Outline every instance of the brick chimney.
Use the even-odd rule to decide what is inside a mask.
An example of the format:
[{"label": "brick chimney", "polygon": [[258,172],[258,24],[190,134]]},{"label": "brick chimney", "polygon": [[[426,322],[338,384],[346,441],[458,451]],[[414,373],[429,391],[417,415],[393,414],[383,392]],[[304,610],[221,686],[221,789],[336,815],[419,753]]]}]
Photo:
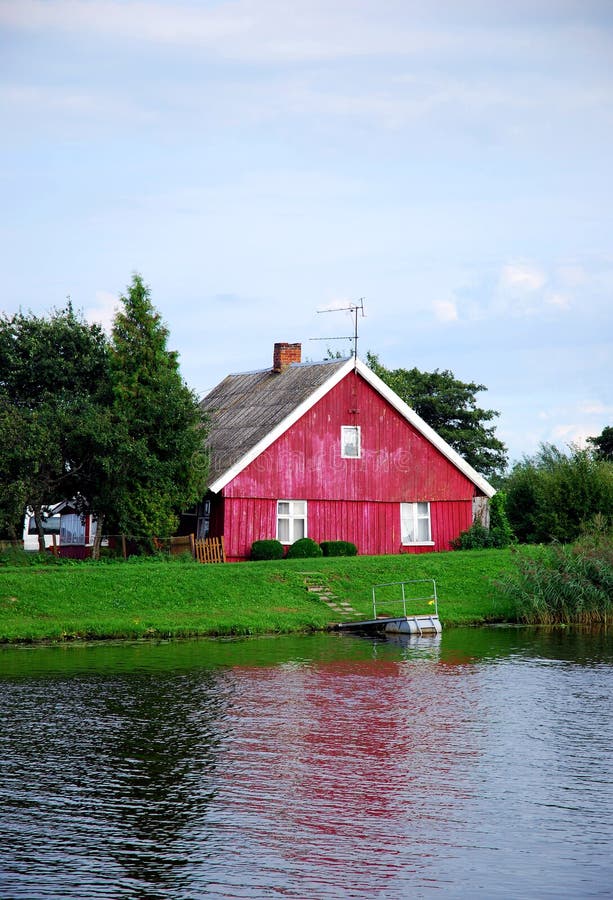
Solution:
[{"label": "brick chimney", "polygon": [[286,343],[282,342],[274,344],[273,363],[273,372],[280,373],[291,364],[301,362],[301,343]]}]

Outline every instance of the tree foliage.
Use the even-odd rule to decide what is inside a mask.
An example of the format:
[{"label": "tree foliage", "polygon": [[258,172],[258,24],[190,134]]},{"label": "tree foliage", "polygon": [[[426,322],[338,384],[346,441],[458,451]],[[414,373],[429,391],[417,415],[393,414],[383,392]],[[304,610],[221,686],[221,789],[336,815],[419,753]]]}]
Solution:
[{"label": "tree foliage", "polygon": [[118,436],[118,446],[112,471],[107,474],[107,486],[102,498],[105,513],[111,516],[118,531],[140,539],[148,539],[153,535],[168,536],[175,530],[179,511],[197,500],[204,494],[206,468],[203,450],[204,434],[202,417],[197,398],[182,380],[176,353],[167,348],[168,330],[150,301],[150,290],[136,273],[125,296],[120,297],[124,308],[115,316],[110,349],[113,396],[113,414]]},{"label": "tree foliage", "polygon": [[64,309],[56,310],[47,318],[21,313],[0,319],[0,468],[2,484],[0,495],[0,525],[9,535],[17,531],[26,507],[31,507],[39,527],[39,540],[43,547],[42,520],[46,507],[62,498],[70,497],[88,489],[88,475],[109,426],[108,404],[110,399],[109,362],[105,337],[99,326],[87,324],[74,312],[70,303]]},{"label": "tree foliage", "polygon": [[176,354],[167,348],[168,331],[150,302],[150,293],[139,275],[134,276],[116,318],[110,342],[99,326],[87,324],[69,305],[46,318],[22,313],[0,319],[0,533],[19,537],[25,509],[31,506],[40,525],[39,539],[44,547],[42,521],[46,508],[63,499],[71,499],[82,514],[91,513],[104,524],[106,533],[123,533],[144,541],[173,532],[179,512],[203,494],[206,469],[203,448],[204,434],[198,400],[181,379]]},{"label": "tree foliage", "polygon": [[600,435],[588,438],[588,442],[593,448],[597,458],[613,462],[613,427],[607,425],[603,430]]},{"label": "tree foliage", "polygon": [[613,519],[613,463],[597,457],[592,451],[571,447],[565,452],[550,444],[542,444],[537,454],[531,457],[525,457],[513,467],[505,483],[508,517],[518,540],[523,543],[531,543],[556,541],[569,542],[578,538],[584,525],[598,515],[610,524]]},{"label": "tree foliage", "polygon": [[377,355],[369,352],[367,356],[367,364],[382,380],[476,470],[488,478],[501,474],[507,464],[507,453],[505,445],[495,436],[495,425],[489,424],[500,414],[494,410],[481,408],[477,404],[476,393],[487,390],[485,386],[474,382],[467,383],[457,380],[450,370],[422,372],[416,368],[389,370],[380,363]]},{"label": "tree foliage", "polygon": [[506,511],[506,495],[503,491],[499,491],[490,499],[490,518],[489,527],[485,527],[481,522],[475,521],[469,529],[462,531],[458,537],[451,542],[453,550],[470,550],[474,549],[505,548],[513,542],[513,532]]}]

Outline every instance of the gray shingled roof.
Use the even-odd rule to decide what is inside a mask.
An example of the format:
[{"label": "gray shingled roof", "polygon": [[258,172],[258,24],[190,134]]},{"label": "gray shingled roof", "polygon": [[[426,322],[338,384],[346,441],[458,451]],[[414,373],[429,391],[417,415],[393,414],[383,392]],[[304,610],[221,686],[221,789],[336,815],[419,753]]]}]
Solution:
[{"label": "gray shingled roof", "polygon": [[208,446],[211,454],[209,476],[210,484],[237,462],[330,378],[347,361],[335,359],[321,362],[293,364],[278,374],[269,369],[254,372],[230,374],[201,401],[201,407],[208,417]]}]

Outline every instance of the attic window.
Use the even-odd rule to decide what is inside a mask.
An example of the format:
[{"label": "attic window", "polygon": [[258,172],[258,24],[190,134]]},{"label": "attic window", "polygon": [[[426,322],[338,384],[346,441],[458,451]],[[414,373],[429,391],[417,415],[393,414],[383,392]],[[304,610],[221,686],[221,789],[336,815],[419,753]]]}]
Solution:
[{"label": "attic window", "polygon": [[361,458],[361,435],[359,426],[341,426],[341,454],[342,458]]}]

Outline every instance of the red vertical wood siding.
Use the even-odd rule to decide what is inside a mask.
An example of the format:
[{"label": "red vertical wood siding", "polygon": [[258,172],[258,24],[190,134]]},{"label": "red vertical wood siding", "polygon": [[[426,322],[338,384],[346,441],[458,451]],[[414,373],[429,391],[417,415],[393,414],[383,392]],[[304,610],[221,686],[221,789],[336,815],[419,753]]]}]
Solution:
[{"label": "red vertical wood siding", "polygon": [[[396,502],[374,502],[309,500],[307,508],[308,536],[319,543],[324,540],[346,540],[355,543],[360,554],[366,555],[427,552],[450,549],[450,543],[460,531],[470,527],[472,516],[471,501],[447,501],[430,503],[433,546],[402,546],[401,538],[400,505]],[[253,540],[276,538],[276,500],[256,498],[234,498],[226,501],[225,536],[227,556],[234,560],[248,558]]]},{"label": "red vertical wood siding", "polygon": [[[308,501],[308,535],[317,541],[340,539],[353,541],[363,555],[449,549],[450,541],[471,524],[474,485],[360,376],[353,371],[224,488],[223,526],[228,557],[233,559],[247,558],[253,540],[276,537],[276,500],[281,499],[303,499]],[[402,547],[400,532],[400,502],[430,501],[433,547]],[[342,425],[359,425],[361,429],[361,458],[344,460],[341,455],[341,429]]]},{"label": "red vertical wood siding", "polygon": [[[400,501],[470,499],[474,493],[473,484],[356,373],[351,373],[227,485],[223,492],[226,497],[244,497]],[[361,429],[361,459],[341,459],[340,437],[342,425],[358,425]]]}]

